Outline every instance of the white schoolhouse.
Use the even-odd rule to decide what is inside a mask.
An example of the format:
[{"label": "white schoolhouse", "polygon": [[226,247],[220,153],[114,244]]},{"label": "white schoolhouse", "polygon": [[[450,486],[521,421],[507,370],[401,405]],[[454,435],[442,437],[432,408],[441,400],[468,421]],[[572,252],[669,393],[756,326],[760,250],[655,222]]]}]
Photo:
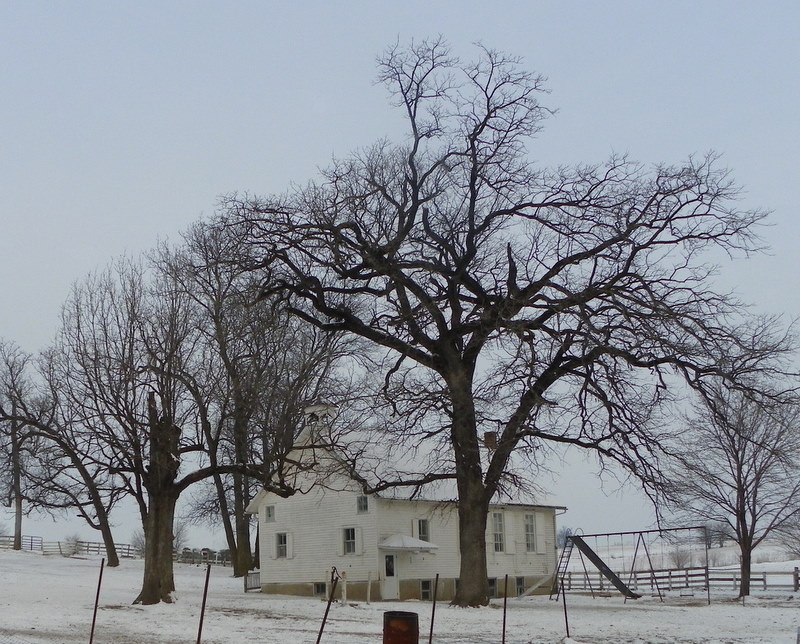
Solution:
[{"label": "white schoolhouse", "polygon": [[[434,577],[439,574],[437,599],[451,599],[455,591],[460,566],[457,508],[455,502],[387,498],[376,494],[363,495],[359,484],[342,479],[336,485],[316,486],[288,498],[263,490],[250,503],[247,511],[258,516],[261,592],[300,595],[326,595],[333,566],[346,580],[348,599],[366,599],[368,591],[371,599],[432,599]],[[491,596],[502,596],[504,580],[508,574],[508,596],[515,596],[527,591],[548,592],[556,567],[556,515],[563,507],[503,503],[491,506],[487,523],[487,564]],[[344,584],[339,581],[339,597]]]}]

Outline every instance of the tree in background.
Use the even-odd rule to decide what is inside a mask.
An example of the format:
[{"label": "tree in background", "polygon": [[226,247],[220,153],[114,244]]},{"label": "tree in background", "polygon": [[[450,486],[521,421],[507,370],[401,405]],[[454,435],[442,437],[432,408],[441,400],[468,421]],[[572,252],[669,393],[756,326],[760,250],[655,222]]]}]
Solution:
[{"label": "tree in background", "polygon": [[797,474],[800,463],[800,409],[796,401],[764,403],[752,399],[746,392],[718,386],[709,392],[695,407],[686,431],[681,434],[682,448],[678,463],[672,474],[671,495],[680,515],[693,520],[699,519],[723,526],[740,548],[740,596],[749,596],[752,553],[766,538],[791,528],[800,518],[800,481]]},{"label": "tree in background", "polygon": [[120,565],[109,522],[109,513],[121,493],[106,472],[92,461],[92,437],[62,406],[67,400],[58,394],[62,390],[54,385],[52,355],[44,354],[39,362],[39,380],[31,369],[32,358],[18,349],[0,348],[3,360],[0,379],[3,383],[4,400],[0,401],[0,424],[11,429],[8,437],[11,448],[7,453],[11,464],[7,471],[12,477],[11,494],[16,496],[15,544],[21,540],[22,501],[27,501],[28,510],[37,509],[54,515],[73,509],[93,528],[101,532],[107,555],[107,564],[111,567]]},{"label": "tree in background", "polygon": [[192,303],[168,277],[137,262],[119,261],[107,270],[78,284],[64,308],[63,322],[56,347],[64,373],[63,383],[68,383],[61,395],[70,397],[77,421],[91,430],[95,446],[92,457],[133,498],[139,508],[145,535],[145,560],[143,584],[136,602],[148,604],[171,600],[174,588],[173,553],[175,510],[179,497],[188,487],[213,475],[222,465],[209,464],[209,447],[195,400],[183,375],[192,372],[199,379],[213,370],[199,350],[201,340]]},{"label": "tree in background", "polygon": [[729,526],[722,522],[712,521],[705,523],[705,535],[706,547],[710,548],[715,547],[721,548],[725,545],[725,541],[734,537]]},{"label": "tree in background", "polygon": [[14,519],[13,547],[16,551],[22,548],[22,519],[25,512],[24,501],[31,487],[31,479],[33,455],[37,452],[37,441],[29,426],[17,415],[17,406],[22,398],[28,395],[31,385],[27,376],[29,357],[16,346],[6,343],[0,342],[0,492],[5,505],[14,507]]},{"label": "tree in background", "polygon": [[[186,522],[176,521],[173,530],[173,548],[178,555],[188,544],[188,530]],[[132,534],[130,538],[130,545],[139,557],[144,557],[146,549],[145,541],[145,534],[143,529],[137,529]]]},{"label": "tree in background", "polygon": [[[135,500],[143,523],[145,568],[139,603],[171,602],[173,550],[176,541],[175,506],[189,486],[213,480],[217,516],[222,516],[237,574],[245,574],[252,562],[247,505],[255,488],[265,487],[289,495],[293,490],[282,481],[281,459],[292,449],[300,412],[307,399],[332,392],[329,385],[338,374],[335,365],[343,356],[352,357],[353,345],[293,320],[268,302],[254,303],[253,277],[242,273],[229,236],[199,225],[188,232],[184,248],[154,253],[149,264],[124,259],[76,284],[63,309],[61,325],[55,343],[38,358],[33,381],[26,370],[34,361],[10,345],[2,345],[0,418],[4,457],[9,458],[8,490],[20,510],[23,498],[48,511],[73,509],[103,535],[110,566],[118,563],[108,515],[123,495]],[[30,447],[30,458],[22,459],[23,445]]]},{"label": "tree in background", "polygon": [[573,529],[569,527],[565,527],[561,526],[557,531],[556,538],[556,546],[562,550],[565,546],[568,538],[574,534]]},{"label": "tree in background", "polygon": [[28,471],[29,484],[26,499],[30,506],[52,514],[74,511],[93,529],[99,531],[106,551],[106,560],[109,567],[119,566],[119,559],[111,528],[110,513],[117,502],[125,493],[112,473],[107,470],[103,457],[98,460],[98,444],[91,423],[87,424],[81,415],[82,404],[76,407],[74,398],[69,395],[72,384],[69,368],[64,369],[63,354],[51,349],[41,354],[36,362],[36,372],[30,375],[32,385],[26,395],[20,392],[15,399],[16,420],[28,426],[30,435],[36,439],[36,449],[32,451]]},{"label": "tree in background", "polygon": [[[195,494],[195,519],[222,523],[231,556],[235,576],[243,576],[254,564],[250,540],[250,517],[244,511],[257,490],[270,482],[245,474],[245,467],[254,463],[277,463],[293,445],[304,404],[310,400],[335,397],[340,379],[335,377],[337,364],[356,355],[356,344],[299,323],[272,301],[256,301],[253,275],[241,267],[251,261],[242,256],[250,249],[228,231],[197,223],[186,232],[182,245],[175,249],[161,248],[154,258],[155,264],[192,305],[198,337],[194,350],[196,359],[172,373],[180,379],[192,397],[203,430],[209,464],[214,471],[204,494]],[[218,470],[221,463],[241,465],[242,470],[225,473]]]},{"label": "tree in background", "polygon": [[[326,343],[323,332],[301,328],[278,312],[265,317],[272,309],[265,303],[250,311],[239,283],[223,275],[233,264],[220,261],[190,264],[190,250],[180,254],[155,256],[150,264],[123,260],[77,284],[63,310],[61,327],[54,345],[39,360],[43,397],[50,402],[45,414],[29,406],[19,416],[50,442],[44,472],[63,482],[59,504],[88,510],[84,517],[107,527],[110,507],[122,494],[131,497],[138,506],[144,530],[145,565],[142,589],[135,601],[146,604],[169,601],[174,590],[173,565],[176,502],[187,489],[208,479],[217,483],[217,501],[238,551],[237,564],[246,572],[251,562],[248,523],[243,511],[255,485],[289,495],[293,491],[282,479],[282,457],[291,450],[298,427],[294,421],[303,396],[316,394],[335,371],[333,365],[342,354],[340,342]],[[186,289],[206,279],[220,290]],[[65,495],[70,480],[84,485]],[[235,508],[225,509],[231,492]],[[94,492],[105,507],[94,502]]]},{"label": "tree in background", "polygon": [[[702,389],[711,377],[751,389],[745,373],[772,370],[768,351],[737,373],[727,368],[725,359],[776,340],[768,333],[746,332],[760,325],[741,322],[741,304],[711,287],[708,253],[748,253],[759,248],[754,229],[765,213],[736,208],[737,187],[712,156],[648,168],[616,155],[604,164],[542,169],[530,164],[526,147],[550,111],[539,103],[545,81],[521,68],[517,59],[481,47],[476,62],[460,62],[440,39],[389,49],[379,60],[379,78],[406,120],[409,136],[397,146],[385,141],[332,164],[319,181],[272,199],[230,197],[222,226],[234,227],[263,259],[251,267],[261,273],[264,297],[283,297],[293,315],[322,330],[362,338],[382,353],[383,403],[373,402],[377,438],[401,476],[385,476],[372,490],[401,485],[416,487],[445,479],[456,481],[459,511],[460,581],[454,602],[462,606],[487,604],[486,522],[489,501],[504,491],[514,497],[521,483],[533,481],[550,445],[572,445],[595,451],[639,479],[652,496],[662,481],[661,458],[668,432],[662,431],[664,408],[685,386]],[[417,470],[407,465],[409,454],[427,453]]]}]

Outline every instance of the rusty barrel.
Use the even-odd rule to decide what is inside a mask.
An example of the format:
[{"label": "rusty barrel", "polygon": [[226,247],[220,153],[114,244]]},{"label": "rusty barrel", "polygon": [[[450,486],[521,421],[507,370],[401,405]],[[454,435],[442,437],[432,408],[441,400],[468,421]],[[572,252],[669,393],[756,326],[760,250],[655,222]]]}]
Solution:
[{"label": "rusty barrel", "polygon": [[413,612],[399,611],[385,611],[384,615],[383,638],[383,644],[419,644],[419,625],[418,614]]}]

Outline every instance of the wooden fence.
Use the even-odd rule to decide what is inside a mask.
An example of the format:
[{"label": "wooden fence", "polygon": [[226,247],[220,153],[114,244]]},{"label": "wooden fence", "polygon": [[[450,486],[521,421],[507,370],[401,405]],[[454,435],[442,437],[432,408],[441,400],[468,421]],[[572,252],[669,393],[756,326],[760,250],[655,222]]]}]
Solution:
[{"label": "wooden fence", "polygon": [[[23,550],[34,551],[41,551],[43,546],[43,538],[36,536],[23,535],[21,538],[21,547]],[[0,537],[0,549],[12,549],[14,545],[14,537],[12,536],[4,535]]]},{"label": "wooden fence", "polygon": [[[90,555],[105,556],[106,552],[103,542],[90,542],[77,540],[55,541],[44,541],[40,536],[22,536],[22,550],[41,552],[46,555],[59,555],[63,556]],[[209,563],[227,566],[231,564],[229,551],[225,550],[219,552],[206,548],[200,549],[184,548],[180,551],[173,551],[173,560],[183,563],[204,564]],[[117,555],[121,558],[140,558],[145,555],[137,548],[129,544],[116,544]],[[13,549],[13,540],[12,536],[0,536],[0,549]]]},{"label": "wooden fence", "polygon": [[[57,541],[44,541],[41,537],[24,535],[21,544],[23,550],[42,552],[46,555],[72,556],[77,555],[97,555],[102,556],[106,555],[105,545],[101,542],[90,542],[77,540]],[[115,544],[118,556],[122,558],[136,558],[141,556],[140,550],[129,544]],[[12,549],[14,544],[14,538],[10,536],[0,536],[0,549]]]},{"label": "wooden fence", "polygon": [[[636,592],[649,592],[653,593],[675,591],[689,594],[685,591],[702,590],[708,588],[722,590],[728,589],[737,591],[741,583],[741,576],[738,570],[722,569],[696,568],[662,569],[649,571],[621,572],[617,573],[620,579]],[[785,590],[800,591],[800,570],[796,566],[793,570],[752,572],[750,578],[751,591]],[[609,581],[598,571],[568,571],[563,578],[563,586],[566,591],[616,591]]]},{"label": "wooden fence", "polygon": [[260,575],[260,571],[248,571],[244,577],[244,591],[247,592],[250,590],[261,590]]}]

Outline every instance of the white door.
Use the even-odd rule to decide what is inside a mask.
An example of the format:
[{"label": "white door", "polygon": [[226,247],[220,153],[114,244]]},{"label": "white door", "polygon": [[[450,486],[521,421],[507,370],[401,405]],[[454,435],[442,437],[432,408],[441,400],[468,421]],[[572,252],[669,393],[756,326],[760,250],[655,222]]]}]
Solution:
[{"label": "white door", "polygon": [[396,555],[392,554],[385,554],[383,564],[383,579],[382,600],[392,600],[399,599],[399,580],[398,576]]}]

